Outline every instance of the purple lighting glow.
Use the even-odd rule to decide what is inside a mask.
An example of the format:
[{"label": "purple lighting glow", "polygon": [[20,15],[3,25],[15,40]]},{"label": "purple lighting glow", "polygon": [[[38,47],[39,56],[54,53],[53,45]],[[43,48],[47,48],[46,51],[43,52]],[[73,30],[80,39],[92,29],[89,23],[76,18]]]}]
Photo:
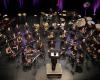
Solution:
[{"label": "purple lighting glow", "polygon": [[58,11],[62,12],[61,11],[63,10],[63,0],[58,0],[58,5],[57,3],[58,7]]},{"label": "purple lighting glow", "polygon": [[93,15],[96,15],[97,8],[98,10],[100,7],[100,0],[95,0],[94,5],[94,10],[92,11],[94,11]]},{"label": "purple lighting glow", "polygon": [[35,6],[35,7],[39,5],[39,0],[33,0],[33,6]]},{"label": "purple lighting glow", "polygon": [[4,0],[4,8],[7,10],[9,4],[9,0]]},{"label": "purple lighting glow", "polygon": [[22,8],[23,6],[23,0],[18,0],[19,7]]}]

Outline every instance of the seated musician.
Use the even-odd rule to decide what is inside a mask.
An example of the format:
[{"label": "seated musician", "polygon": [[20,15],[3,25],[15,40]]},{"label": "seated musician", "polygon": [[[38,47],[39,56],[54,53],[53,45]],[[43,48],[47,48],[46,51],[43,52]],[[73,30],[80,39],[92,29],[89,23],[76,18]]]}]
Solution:
[{"label": "seated musician", "polygon": [[15,29],[16,27],[16,32],[19,32],[20,30],[19,25],[17,23],[16,25]]},{"label": "seated musician", "polygon": [[65,41],[67,33],[65,29],[62,34],[61,33],[60,37],[63,41],[64,39]]},{"label": "seated musician", "polygon": [[47,31],[49,27],[49,25],[46,21],[46,23],[43,23],[44,30]]},{"label": "seated musician", "polygon": [[20,32],[18,32],[17,41],[18,44],[22,43],[22,36]]},{"label": "seated musician", "polygon": [[28,43],[30,43],[32,40],[32,36],[30,32],[26,32],[26,33],[25,37]]},{"label": "seated musician", "polygon": [[48,43],[48,47],[50,48],[54,48],[55,46],[55,41],[54,40],[50,40]]},{"label": "seated musician", "polygon": [[38,50],[39,50],[43,52],[44,52],[44,47],[42,42],[40,41],[42,40],[37,40],[36,46]]},{"label": "seated musician", "polygon": [[32,62],[33,56],[33,52],[31,47],[29,46],[27,46],[24,51],[24,53],[26,64],[31,64]]},{"label": "seated musician", "polygon": [[37,33],[39,31],[40,27],[40,25],[38,24],[34,24],[34,31]]},{"label": "seated musician", "polygon": [[61,53],[61,54],[64,58],[66,51],[67,48],[68,44],[67,46],[67,41],[62,41],[60,45]]},{"label": "seated musician", "polygon": [[19,45],[17,43],[16,38],[12,40],[10,44],[11,44],[11,46],[14,51],[18,51],[19,49]]},{"label": "seated musician", "polygon": [[11,48],[12,47],[7,47],[6,50],[6,54],[13,58],[15,58],[16,54],[14,52]]},{"label": "seated musician", "polygon": [[27,22],[26,22],[24,26],[26,30],[30,27],[29,26]]},{"label": "seated musician", "polygon": [[54,40],[55,37],[54,32],[50,32],[49,36],[48,34],[48,39],[50,40]]}]

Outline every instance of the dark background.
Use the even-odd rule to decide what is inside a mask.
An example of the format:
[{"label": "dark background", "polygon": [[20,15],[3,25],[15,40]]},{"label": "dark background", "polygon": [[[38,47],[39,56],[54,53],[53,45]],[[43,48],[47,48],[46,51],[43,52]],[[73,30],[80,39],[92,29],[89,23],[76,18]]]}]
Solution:
[{"label": "dark background", "polygon": [[[37,7],[33,6],[32,1],[34,0],[24,0],[24,5],[22,9],[19,8],[18,3],[17,1],[19,0],[8,0],[10,1],[9,4],[10,2],[8,9],[9,10],[6,10],[4,9],[3,0],[0,0],[0,12],[4,14],[4,13],[15,14],[19,12],[35,13],[37,13],[39,11],[47,11],[51,8],[53,8],[53,10],[57,10],[57,0],[40,0],[39,6]],[[92,15],[93,13],[93,5],[95,0],[64,0],[64,8],[65,10],[74,11],[78,11],[78,13],[82,13],[80,14],[84,15],[84,12],[83,3],[87,1],[91,3],[91,5],[88,9],[88,15]],[[98,9],[97,14],[99,14],[99,10]]]}]

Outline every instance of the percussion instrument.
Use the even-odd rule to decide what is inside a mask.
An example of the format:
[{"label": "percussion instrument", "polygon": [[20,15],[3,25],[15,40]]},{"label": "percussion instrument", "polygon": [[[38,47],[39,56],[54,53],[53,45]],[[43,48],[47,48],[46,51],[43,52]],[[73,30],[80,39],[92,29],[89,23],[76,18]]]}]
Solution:
[{"label": "percussion instrument", "polygon": [[90,17],[85,17],[86,21],[92,21],[92,18]]},{"label": "percussion instrument", "polygon": [[81,19],[78,19],[76,23],[77,27],[82,27],[86,25],[86,22],[84,18],[79,18]]},{"label": "percussion instrument", "polygon": [[96,24],[95,23],[94,21],[87,21],[88,27],[91,28],[95,26],[92,26]]},{"label": "percussion instrument", "polygon": [[100,31],[100,24],[96,24],[95,26],[97,31]]}]

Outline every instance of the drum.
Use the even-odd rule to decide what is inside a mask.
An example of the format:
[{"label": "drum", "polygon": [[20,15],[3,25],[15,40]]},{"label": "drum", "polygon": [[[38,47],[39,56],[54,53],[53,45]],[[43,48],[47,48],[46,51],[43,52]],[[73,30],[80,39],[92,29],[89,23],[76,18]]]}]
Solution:
[{"label": "drum", "polygon": [[86,22],[84,18],[80,18],[82,19],[78,19],[76,23],[77,27],[82,27],[86,25]]},{"label": "drum", "polygon": [[94,27],[92,26],[95,25],[95,22],[93,21],[88,21],[87,23],[89,28],[90,28]]},{"label": "drum", "polygon": [[93,18],[89,17],[84,18],[87,20],[85,21],[92,21],[92,19]]},{"label": "drum", "polygon": [[95,26],[97,31],[100,31],[100,24],[96,24]]}]

